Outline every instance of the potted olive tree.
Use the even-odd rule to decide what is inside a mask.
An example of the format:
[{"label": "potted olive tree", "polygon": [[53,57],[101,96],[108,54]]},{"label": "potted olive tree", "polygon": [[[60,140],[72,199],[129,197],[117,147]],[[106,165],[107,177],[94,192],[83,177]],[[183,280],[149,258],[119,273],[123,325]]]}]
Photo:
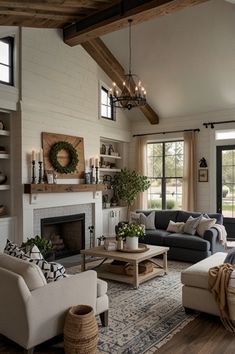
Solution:
[{"label": "potted olive tree", "polygon": [[127,204],[128,210],[128,214],[129,216],[130,208],[134,203],[139,192],[143,192],[149,188],[150,186],[150,181],[149,181],[147,176],[140,175],[139,173],[134,170],[133,171],[126,169],[122,169],[121,172],[115,175],[112,182],[112,187],[116,196]]}]

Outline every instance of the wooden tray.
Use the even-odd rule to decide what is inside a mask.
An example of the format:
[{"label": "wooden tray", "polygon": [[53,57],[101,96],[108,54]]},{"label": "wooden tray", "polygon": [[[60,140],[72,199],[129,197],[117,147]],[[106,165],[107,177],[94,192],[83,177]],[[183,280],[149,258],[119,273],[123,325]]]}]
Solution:
[{"label": "wooden tray", "polygon": [[127,249],[126,250],[125,245],[123,249],[118,249],[118,251],[128,253],[139,253],[144,252],[150,249],[144,244],[139,244],[138,249],[134,250]]}]

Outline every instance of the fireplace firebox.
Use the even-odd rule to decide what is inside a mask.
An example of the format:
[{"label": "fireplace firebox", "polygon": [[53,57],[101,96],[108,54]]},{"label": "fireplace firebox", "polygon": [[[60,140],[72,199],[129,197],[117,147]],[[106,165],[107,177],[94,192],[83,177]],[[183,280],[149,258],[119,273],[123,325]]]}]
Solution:
[{"label": "fireplace firebox", "polygon": [[41,219],[41,233],[42,237],[48,240],[51,240],[53,247],[53,251],[55,255],[55,259],[67,257],[72,255],[79,254],[81,249],[85,249],[85,216],[84,212],[79,214],[71,215],[55,217],[45,218]]}]

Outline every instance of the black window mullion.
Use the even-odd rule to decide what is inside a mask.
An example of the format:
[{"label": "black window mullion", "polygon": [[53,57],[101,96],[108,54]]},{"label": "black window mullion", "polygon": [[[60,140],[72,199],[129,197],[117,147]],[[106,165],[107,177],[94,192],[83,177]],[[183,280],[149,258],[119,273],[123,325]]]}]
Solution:
[{"label": "black window mullion", "polygon": [[162,163],[162,209],[166,209],[166,184],[165,167],[165,143],[163,143],[163,152],[162,156],[163,154]]}]

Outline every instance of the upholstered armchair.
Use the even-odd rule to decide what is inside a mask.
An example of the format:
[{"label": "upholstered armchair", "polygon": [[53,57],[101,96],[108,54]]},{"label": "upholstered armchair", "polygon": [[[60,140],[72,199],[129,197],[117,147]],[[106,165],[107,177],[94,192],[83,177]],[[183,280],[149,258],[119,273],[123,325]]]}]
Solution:
[{"label": "upholstered armchair", "polygon": [[22,346],[28,354],[33,352],[35,346],[51,338],[63,333],[64,322],[66,313],[71,306],[79,304],[86,304],[92,306],[96,314],[99,314],[103,325],[107,325],[108,304],[107,289],[107,283],[101,280],[97,279],[97,273],[91,270],[71,276],[65,278],[55,282],[47,283],[41,269],[36,265],[20,259],[0,253],[0,333]]}]

